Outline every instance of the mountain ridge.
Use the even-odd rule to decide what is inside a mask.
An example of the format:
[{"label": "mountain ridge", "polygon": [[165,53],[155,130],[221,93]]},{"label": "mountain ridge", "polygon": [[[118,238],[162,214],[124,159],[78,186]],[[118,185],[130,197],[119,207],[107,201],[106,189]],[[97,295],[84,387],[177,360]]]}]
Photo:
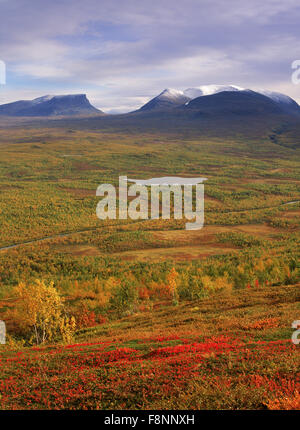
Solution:
[{"label": "mountain ridge", "polygon": [[72,94],[70,95],[47,95],[30,100],[21,100],[14,102],[0,105],[0,115],[9,116],[73,116],[84,115],[99,114],[104,115],[103,112],[91,105],[85,94]]},{"label": "mountain ridge", "polygon": [[[169,111],[175,108],[187,106],[194,100],[209,97],[213,97],[225,92],[230,99],[230,93],[243,94],[247,93],[261,95],[274,102],[286,113],[293,114],[300,112],[300,106],[294,99],[282,93],[262,89],[258,90],[245,89],[236,85],[203,85],[198,87],[192,87],[182,91],[177,89],[167,88],[151,99],[137,110],[123,114],[114,114],[117,115],[129,115],[141,112],[164,111]],[[18,116],[22,117],[31,116],[69,116],[92,115],[109,115],[96,108],[90,103],[85,94],[69,94],[65,95],[47,95],[36,98],[32,100],[20,100],[13,102],[0,105],[0,115],[5,116]],[[207,101],[211,99],[203,99]]]},{"label": "mountain ridge", "polygon": [[258,90],[245,89],[236,85],[201,85],[203,86],[189,88],[183,91],[172,89],[166,89],[150,100],[137,111],[159,110],[167,108],[174,108],[184,104],[187,105],[193,100],[200,97],[212,96],[224,92],[238,92],[236,93],[247,92],[254,93],[262,95],[272,100],[286,109],[284,110],[294,111],[299,109],[300,107],[297,102],[290,97],[282,93],[262,89]]}]

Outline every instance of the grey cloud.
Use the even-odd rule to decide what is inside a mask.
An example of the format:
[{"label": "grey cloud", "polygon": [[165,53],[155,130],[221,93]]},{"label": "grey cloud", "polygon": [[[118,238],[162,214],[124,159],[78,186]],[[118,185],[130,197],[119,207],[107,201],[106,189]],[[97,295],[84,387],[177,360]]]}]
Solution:
[{"label": "grey cloud", "polygon": [[34,89],[34,78],[44,83],[46,93],[49,80],[76,87],[82,86],[82,91],[88,86],[101,109],[101,98],[106,109],[125,109],[130,106],[136,107],[140,97],[150,97],[166,87],[184,88],[208,83],[233,84],[244,86],[264,86],[274,90],[285,87],[291,96],[300,97],[300,90],[290,83],[290,62],[300,57],[298,26],[300,15],[300,6],[298,0],[267,0],[263,2],[256,0],[186,0],[178,3],[173,0],[87,0],[83,3],[78,0],[54,0],[50,2],[34,0],[2,1],[0,3],[2,20],[0,30],[0,53],[8,64],[8,70]]}]

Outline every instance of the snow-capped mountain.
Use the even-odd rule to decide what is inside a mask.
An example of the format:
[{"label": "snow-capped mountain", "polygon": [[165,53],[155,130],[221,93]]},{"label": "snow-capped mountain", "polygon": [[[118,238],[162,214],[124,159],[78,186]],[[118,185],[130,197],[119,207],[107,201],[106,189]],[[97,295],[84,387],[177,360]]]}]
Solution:
[{"label": "snow-capped mountain", "polygon": [[288,113],[299,113],[300,108],[298,104],[290,97],[281,93],[264,90],[257,90],[245,89],[236,85],[218,85],[213,84],[209,85],[204,85],[197,87],[189,88],[183,91],[172,89],[166,89],[139,109],[143,111],[162,110],[177,107],[183,105],[187,106],[193,100],[206,96],[212,96],[221,93],[239,93],[246,92],[259,94],[264,96],[276,103],[281,109]]},{"label": "snow-capped mountain", "polygon": [[169,88],[163,91],[157,96],[150,100],[150,101],[140,108],[141,111],[146,111],[156,109],[154,110],[161,109],[170,108],[182,105],[191,99],[188,97],[181,91]]},{"label": "snow-capped mountain", "polygon": [[[232,92],[241,91],[251,91],[253,90],[243,88],[239,86],[235,85],[205,85],[193,88],[189,88],[183,91],[184,94],[191,99],[194,99],[198,97],[216,94],[221,92],[228,91]],[[261,94],[271,99],[282,106],[282,107],[294,110],[298,108],[299,106],[292,98],[284,94],[278,92],[274,92],[263,89],[254,90],[255,93]]]},{"label": "snow-capped mountain", "polygon": [[186,105],[182,106],[185,112],[195,113],[201,115],[222,118],[242,117],[247,118],[260,116],[265,117],[269,115],[282,115],[286,112],[283,106],[269,97],[254,91],[248,90],[242,91],[223,91],[210,95],[198,97],[192,100]]},{"label": "snow-capped mountain", "polygon": [[0,115],[11,116],[62,116],[83,115],[100,113],[101,115],[102,112],[91,105],[85,94],[76,94],[72,95],[57,95],[53,96],[47,95],[31,100],[23,100],[11,103],[0,105]]},{"label": "snow-capped mountain", "polygon": [[191,88],[189,88],[183,91],[183,94],[192,99],[202,96],[211,95],[221,92],[226,91],[239,91],[244,90],[243,88],[235,85],[202,85],[202,86]]},{"label": "snow-capped mountain", "polygon": [[[234,104],[240,104],[240,107],[247,110],[247,106],[243,106],[240,102],[253,104],[255,99],[256,103],[262,102],[262,98],[247,98],[242,95],[248,93],[259,95],[272,102],[275,110],[278,108],[286,114],[299,115],[300,107],[292,98],[284,94],[279,93],[266,90],[258,90],[244,89],[236,85],[204,85],[197,87],[189,88],[183,91],[171,88],[167,88],[140,108],[137,112],[153,112],[156,116],[156,111],[168,111],[168,113],[174,108],[187,107],[194,101],[200,99],[207,99],[201,102],[201,109],[206,105],[214,105],[217,109],[217,103],[222,102],[229,101]],[[75,94],[73,95],[47,95],[31,100],[22,100],[11,103],[0,105],[0,115],[5,116],[61,116],[86,115],[95,114],[99,115],[104,113],[92,106],[85,94]],[[230,94],[240,95],[242,97],[231,97]],[[224,94],[225,97],[218,98],[218,94]],[[236,106],[232,105],[230,109],[234,110]],[[193,103],[193,107],[197,106]]]}]

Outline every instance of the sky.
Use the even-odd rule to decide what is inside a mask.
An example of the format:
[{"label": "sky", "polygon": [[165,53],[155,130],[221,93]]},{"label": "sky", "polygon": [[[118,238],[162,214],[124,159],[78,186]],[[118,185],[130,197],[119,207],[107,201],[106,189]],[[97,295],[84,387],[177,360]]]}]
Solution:
[{"label": "sky", "polygon": [[85,93],[93,105],[108,113],[122,113],[136,109],[166,88],[184,89],[207,84],[232,84],[251,89],[265,89],[282,92],[291,96],[300,103],[300,85],[292,84],[292,62],[300,58],[300,0],[87,0],[0,0],[0,59],[6,63],[6,85],[0,85],[0,104],[22,99],[30,99],[48,94],[62,94]]}]

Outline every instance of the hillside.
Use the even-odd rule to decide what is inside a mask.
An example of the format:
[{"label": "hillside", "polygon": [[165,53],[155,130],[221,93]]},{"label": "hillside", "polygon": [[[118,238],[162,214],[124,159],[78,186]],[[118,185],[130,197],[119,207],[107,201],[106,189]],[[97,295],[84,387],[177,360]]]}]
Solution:
[{"label": "hillside", "polygon": [[286,326],[286,321],[294,321],[298,316],[300,297],[300,288],[296,286],[264,287],[238,292],[232,296],[217,296],[209,300],[199,300],[174,307],[165,303],[157,304],[151,314],[141,312],[112,323],[81,330],[72,345],[37,347],[22,349],[8,348],[0,353],[2,367],[0,389],[0,409],[215,409],[296,409],[300,407],[300,379],[296,377],[299,366],[299,350],[290,341],[292,330]]}]

